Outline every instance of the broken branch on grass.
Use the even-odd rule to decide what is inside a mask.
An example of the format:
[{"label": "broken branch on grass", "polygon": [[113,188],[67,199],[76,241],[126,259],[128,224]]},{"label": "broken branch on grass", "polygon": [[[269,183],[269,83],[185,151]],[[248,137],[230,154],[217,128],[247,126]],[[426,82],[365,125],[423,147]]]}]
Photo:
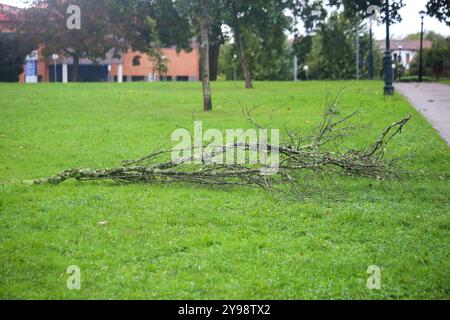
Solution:
[{"label": "broken branch on grass", "polygon": [[[348,175],[369,177],[378,179],[383,178],[397,177],[399,172],[397,165],[393,160],[385,159],[384,155],[386,147],[393,137],[400,133],[411,117],[410,115],[386,127],[375,142],[367,147],[359,150],[345,150],[342,143],[337,145],[337,149],[332,151],[325,148],[326,144],[339,138],[344,139],[350,127],[348,122],[357,112],[338,118],[337,105],[335,98],[326,108],[323,119],[316,134],[309,136],[302,136],[298,133],[286,130],[288,137],[288,143],[281,143],[278,147],[268,143],[263,144],[242,142],[216,146],[213,153],[199,159],[195,151],[198,146],[189,148],[189,156],[173,161],[170,157],[174,150],[164,148],[165,144],[159,144],[150,154],[135,160],[122,161],[122,167],[107,169],[78,168],[65,170],[51,177],[30,181],[34,184],[59,184],[69,179],[75,179],[79,181],[94,180],[110,180],[120,184],[141,183],[192,183],[204,185],[229,186],[229,185],[258,187],[268,191],[276,191],[296,193],[300,193],[301,188],[296,177],[302,171],[309,170],[319,173]],[[261,170],[269,167],[263,164],[224,164],[214,163],[214,157],[230,151],[234,152],[238,150],[243,150],[247,153],[262,151],[267,155],[273,152],[278,152],[279,160],[277,171],[270,175],[261,174]],[[252,110],[242,109],[249,122],[259,129],[265,129],[251,117]]]}]

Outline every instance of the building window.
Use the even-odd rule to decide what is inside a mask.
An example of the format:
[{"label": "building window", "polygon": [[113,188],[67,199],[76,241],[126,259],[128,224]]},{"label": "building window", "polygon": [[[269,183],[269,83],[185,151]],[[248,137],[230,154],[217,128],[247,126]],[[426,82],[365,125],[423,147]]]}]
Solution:
[{"label": "building window", "polygon": [[168,75],[170,76],[162,76],[160,77],[160,81],[172,81],[172,76]]},{"label": "building window", "polygon": [[145,77],[143,76],[132,76],[131,79],[132,82],[140,82],[145,81]]},{"label": "building window", "polygon": [[132,61],[132,65],[135,66],[140,66],[141,64],[141,56],[139,55],[137,56],[135,56]]},{"label": "building window", "polygon": [[406,55],[406,64],[409,64],[410,62],[410,55],[408,52]]},{"label": "building window", "polygon": [[177,76],[176,79],[176,81],[189,81],[189,76]]}]

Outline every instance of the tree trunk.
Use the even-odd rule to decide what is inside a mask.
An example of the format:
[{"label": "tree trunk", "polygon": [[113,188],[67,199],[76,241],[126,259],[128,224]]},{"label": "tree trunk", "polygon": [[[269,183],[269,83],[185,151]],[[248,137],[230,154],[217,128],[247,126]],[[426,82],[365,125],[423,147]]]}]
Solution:
[{"label": "tree trunk", "polygon": [[245,81],[245,88],[248,89],[252,89],[253,87],[251,76],[246,58],[240,28],[237,21],[234,24],[234,34],[237,47],[241,66],[243,73]]},{"label": "tree trunk", "polygon": [[72,82],[78,82],[79,63],[79,56],[75,54],[73,57],[73,67]]},{"label": "tree trunk", "polygon": [[212,103],[210,83],[210,76],[209,53],[209,35],[208,12],[208,0],[202,2],[201,31],[201,38],[200,49],[201,53],[202,75],[203,99],[204,111],[212,111]]},{"label": "tree trunk", "polygon": [[218,72],[218,63],[220,48],[220,44],[215,43],[209,45],[209,53],[210,73],[210,79],[211,81],[215,81],[217,80]]}]

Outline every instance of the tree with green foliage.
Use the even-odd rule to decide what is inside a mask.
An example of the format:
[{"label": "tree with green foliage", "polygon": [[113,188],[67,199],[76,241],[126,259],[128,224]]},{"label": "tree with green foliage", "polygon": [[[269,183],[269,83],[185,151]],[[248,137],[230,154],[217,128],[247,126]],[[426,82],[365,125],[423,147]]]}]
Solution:
[{"label": "tree with green foliage", "polygon": [[245,1],[239,1],[225,0],[224,22],[231,27],[236,48],[236,53],[239,59],[246,88],[252,88],[252,77],[256,79],[285,79],[286,69],[290,67],[292,61],[287,61],[285,53],[290,50],[286,42],[285,31],[296,33],[299,20],[303,21],[306,29],[312,29],[316,22],[324,18],[326,14],[320,1],[306,1],[302,0],[288,1],[267,0]]},{"label": "tree with green foliage", "polygon": [[[340,14],[335,12],[329,18],[326,23],[322,24],[319,30],[312,38],[311,48],[310,52],[306,54],[306,63],[310,69],[309,73],[312,78],[321,79],[350,79],[354,78],[356,71],[355,57],[356,51],[355,45],[356,39],[356,34],[354,21],[349,20],[344,14]],[[360,39],[360,56],[362,75],[363,77],[367,76],[368,68],[363,61],[368,61],[369,49],[369,35],[365,31]],[[382,57],[379,52],[374,49],[374,60],[375,70],[380,70]]]},{"label": "tree with green foliage", "polygon": [[218,78],[226,80],[232,80],[243,79],[243,78],[239,69],[239,63],[235,49],[234,45],[230,41],[226,41],[221,47],[219,56],[218,65],[218,74],[219,72]]},{"label": "tree with green foliage", "polygon": [[342,15],[335,13],[329,17],[327,23],[323,24],[312,40],[311,50],[307,56],[306,63],[310,69],[309,73],[311,77],[319,79],[352,79],[355,73],[354,54],[354,36],[353,25]]},{"label": "tree with green foliage", "polygon": [[[368,10],[370,6],[377,6],[381,9],[379,13],[382,20],[385,21],[386,19],[385,12],[386,0],[329,0],[329,5],[337,7],[339,10],[342,6],[344,10],[343,11],[345,16],[350,19],[361,20],[373,15],[373,12]],[[400,9],[405,6],[403,0],[390,0],[390,23],[401,22],[401,17],[399,13]]]},{"label": "tree with green foliage", "polygon": [[[261,48],[261,44],[260,39],[254,36],[248,36],[244,33],[246,41],[246,53],[249,69],[252,70],[252,79],[259,80],[271,80],[276,81],[292,79],[292,68],[293,60],[292,49],[285,37],[282,38],[283,42],[281,48],[269,49],[265,50]],[[236,80],[234,79],[244,80],[244,76],[234,44],[228,42],[222,46],[219,62],[219,67],[221,76],[228,80]]]},{"label": "tree with green foliage", "polygon": [[20,41],[19,35],[15,33],[0,33],[0,82],[18,82],[20,74],[23,72],[23,65],[27,54],[31,52],[34,46],[29,42],[24,42]]},{"label": "tree with green foliage", "polygon": [[291,45],[290,47],[287,37],[284,35],[282,30],[279,30],[279,33],[274,33],[269,36],[263,37],[256,35],[249,35],[247,31],[243,34],[243,38],[246,39],[246,51],[248,58],[249,67],[252,71],[253,78],[256,80],[292,80],[292,74],[293,57]]},{"label": "tree with green foliage", "polygon": [[[338,7],[344,6],[344,12],[347,17],[353,17],[356,15],[360,18],[366,18],[373,13],[368,11],[369,6],[374,5],[378,6],[382,9],[380,12],[382,19],[385,20],[385,12],[383,8],[385,5],[385,0],[330,0],[328,4]],[[436,18],[440,21],[450,25],[450,2],[447,0],[428,0],[426,7],[428,15]],[[391,0],[390,5],[390,18],[391,23],[402,21],[399,11],[405,4],[403,0]]]},{"label": "tree with green foliage", "polygon": [[[159,0],[131,0],[139,2],[138,3],[137,11],[146,16],[150,17],[154,20],[158,38],[161,44],[161,47],[168,47],[175,46],[179,50],[192,51],[192,39],[194,36],[194,32],[191,27],[189,19],[181,14],[179,11],[175,1]],[[123,0],[125,8],[129,8],[130,4],[130,0]],[[124,16],[130,16],[128,14]]]},{"label": "tree with green foliage", "polygon": [[211,24],[209,39],[209,53],[210,75],[210,81],[216,81],[218,76],[219,70],[219,60],[221,48],[225,43],[228,37],[223,33],[222,28],[222,21],[220,13],[215,15],[214,19]]},{"label": "tree with green foliage", "polygon": [[245,21],[247,28],[252,22],[252,15],[250,14],[253,4],[245,1],[224,0],[223,3],[224,13],[224,17],[225,23],[232,27],[234,40],[238,54],[245,81],[245,88],[249,89],[253,88],[252,80],[244,47],[244,40],[242,36],[242,29]]},{"label": "tree with green foliage", "polygon": [[426,7],[427,9],[427,13],[429,16],[437,18],[440,21],[446,23],[447,26],[450,26],[450,1],[446,0],[428,0]]}]

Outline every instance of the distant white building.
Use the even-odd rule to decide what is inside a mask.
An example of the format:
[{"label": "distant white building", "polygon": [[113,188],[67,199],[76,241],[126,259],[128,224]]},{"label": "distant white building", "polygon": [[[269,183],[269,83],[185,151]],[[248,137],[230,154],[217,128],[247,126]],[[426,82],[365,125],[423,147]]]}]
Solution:
[{"label": "distant white building", "polygon": [[[414,60],[415,56],[419,53],[420,49],[420,40],[391,40],[390,45],[392,53],[393,58],[398,60],[400,55],[403,67],[407,70],[410,68],[410,63]],[[380,50],[384,52],[385,48],[385,40],[378,40],[377,44]],[[432,42],[428,40],[423,40],[423,49],[428,49],[432,47]]]}]

